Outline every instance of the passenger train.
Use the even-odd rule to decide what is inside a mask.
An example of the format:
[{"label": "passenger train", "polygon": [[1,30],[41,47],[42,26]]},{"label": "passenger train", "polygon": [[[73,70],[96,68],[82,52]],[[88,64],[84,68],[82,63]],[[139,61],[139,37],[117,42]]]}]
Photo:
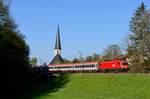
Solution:
[{"label": "passenger train", "polygon": [[49,64],[48,66],[49,68],[49,72],[73,72],[71,73],[78,72],[126,72],[130,69],[129,68],[128,64],[126,60],[112,60],[114,61],[99,62],[85,62],[79,63],[59,64]]}]

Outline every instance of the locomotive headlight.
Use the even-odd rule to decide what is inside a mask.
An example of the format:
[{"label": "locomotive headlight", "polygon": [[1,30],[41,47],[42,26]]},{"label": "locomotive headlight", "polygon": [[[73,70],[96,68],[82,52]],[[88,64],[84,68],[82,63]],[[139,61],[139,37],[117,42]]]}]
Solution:
[{"label": "locomotive headlight", "polygon": [[117,65],[113,64],[112,63],[112,67],[115,67]]}]

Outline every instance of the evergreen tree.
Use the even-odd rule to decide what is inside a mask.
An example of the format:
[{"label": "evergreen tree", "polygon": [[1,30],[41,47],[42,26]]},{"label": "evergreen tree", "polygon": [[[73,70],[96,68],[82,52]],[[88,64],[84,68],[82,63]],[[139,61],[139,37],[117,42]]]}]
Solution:
[{"label": "evergreen tree", "polygon": [[[132,62],[141,63],[144,63],[146,59],[147,60],[150,56],[150,43],[149,45],[150,41],[149,43],[150,35],[150,12],[147,10],[146,9],[144,3],[142,2],[140,6],[136,9],[134,14],[130,22],[130,23],[129,27],[130,25],[131,35],[129,36],[130,42],[130,43],[128,47],[128,55],[132,60]],[[142,64],[138,64],[140,65]]]},{"label": "evergreen tree", "polygon": [[132,33],[130,36],[131,43],[130,50],[133,50],[130,52],[134,52],[130,54],[132,54],[133,57],[133,53],[135,54],[134,59],[135,61],[139,61],[140,59],[140,57],[142,53],[141,46],[142,48],[143,31],[144,33],[143,29],[144,31],[143,26],[144,26],[143,19],[142,19],[145,12],[145,5],[142,3],[140,7],[138,8],[134,14],[134,15],[131,20],[130,23],[130,29]]}]

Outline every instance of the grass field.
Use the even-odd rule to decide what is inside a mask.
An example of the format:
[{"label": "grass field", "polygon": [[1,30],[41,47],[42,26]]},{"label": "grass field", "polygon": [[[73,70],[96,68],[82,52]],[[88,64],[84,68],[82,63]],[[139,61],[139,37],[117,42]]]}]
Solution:
[{"label": "grass field", "polygon": [[[52,91],[47,91],[44,93],[37,95],[31,98],[38,99],[150,99],[150,75],[142,74],[101,74],[87,73],[83,74],[77,73],[79,74],[72,74],[67,76],[67,81],[68,82],[62,83],[60,84],[65,84],[62,86],[59,84],[56,85],[59,86]],[[62,82],[66,78],[61,78],[60,82],[61,80]]]}]

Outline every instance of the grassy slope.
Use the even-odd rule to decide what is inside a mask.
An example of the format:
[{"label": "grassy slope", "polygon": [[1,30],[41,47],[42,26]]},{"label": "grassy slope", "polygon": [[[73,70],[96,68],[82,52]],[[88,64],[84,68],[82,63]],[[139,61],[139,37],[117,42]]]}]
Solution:
[{"label": "grassy slope", "polygon": [[150,76],[146,75],[138,74],[74,74],[69,76],[70,81],[64,86],[64,88],[59,89],[59,91],[51,93],[48,93],[36,98],[37,99],[150,99]]}]

